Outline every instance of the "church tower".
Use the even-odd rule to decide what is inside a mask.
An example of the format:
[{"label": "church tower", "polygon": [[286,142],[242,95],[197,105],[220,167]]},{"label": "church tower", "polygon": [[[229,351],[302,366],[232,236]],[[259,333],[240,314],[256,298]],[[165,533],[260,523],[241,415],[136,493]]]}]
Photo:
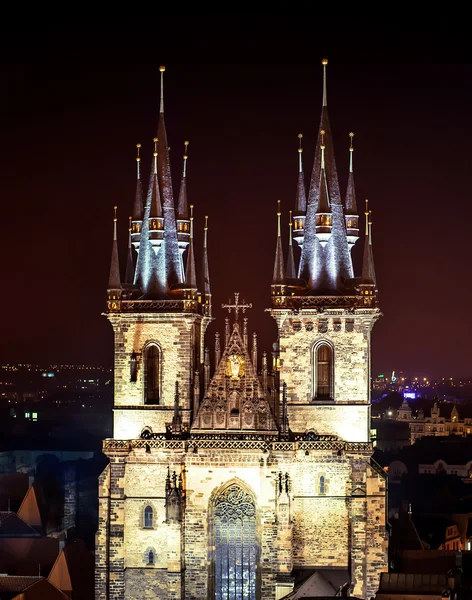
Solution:
[{"label": "church tower", "polygon": [[114,436],[102,444],[109,463],[99,480],[99,526],[96,538],[96,600],[162,599],[269,600],[314,596],[347,595],[370,599],[377,590],[380,573],[386,569],[386,473],[371,460],[370,425],[370,332],[379,314],[373,255],[371,211],[367,208],[362,274],[355,278],[350,250],[358,237],[358,218],[351,164],[347,197],[341,198],[327,109],[326,60],[323,64],[323,107],[310,186],[306,195],[300,133],[296,203],[290,215],[288,249],[284,254],[281,202],[278,203],[274,268],[272,273],[270,313],[278,325],[278,340],[273,344],[272,369],[266,351],[259,358],[257,334],[250,330],[249,312],[253,306],[238,295],[222,306],[229,312],[221,332],[216,333],[213,362],[205,342],[205,331],[212,318],[208,249],[208,216],[204,221],[201,271],[197,274],[194,245],[199,229],[195,227],[194,208],[187,200],[188,141],[185,150],[178,203],[174,204],[168,144],[164,119],[163,66],[161,70],[161,105],[146,195],[142,187],[141,146],[137,147],[137,184],[129,230],[125,278],[121,279],[115,210],[106,315],[113,328],[115,342],[114,397]]}]

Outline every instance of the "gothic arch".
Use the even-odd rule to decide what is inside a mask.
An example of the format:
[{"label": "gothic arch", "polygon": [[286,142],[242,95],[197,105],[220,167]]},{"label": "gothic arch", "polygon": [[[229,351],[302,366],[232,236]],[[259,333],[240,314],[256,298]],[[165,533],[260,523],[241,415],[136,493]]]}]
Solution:
[{"label": "gothic arch", "polygon": [[142,349],[143,373],[142,383],[143,385],[143,404],[162,404],[162,386],[163,364],[163,355],[162,348],[158,341],[153,339],[146,341]]},{"label": "gothic arch", "polygon": [[334,400],[335,387],[334,383],[335,375],[335,349],[333,343],[325,337],[316,341],[312,346],[311,353],[312,375],[312,396],[313,400],[324,399]]},{"label": "gothic arch", "polygon": [[243,597],[249,600],[260,600],[260,570],[259,566],[260,548],[260,530],[259,513],[254,492],[244,481],[236,477],[212,491],[209,501],[209,536],[208,540],[209,570],[208,597],[217,600],[235,600]]}]

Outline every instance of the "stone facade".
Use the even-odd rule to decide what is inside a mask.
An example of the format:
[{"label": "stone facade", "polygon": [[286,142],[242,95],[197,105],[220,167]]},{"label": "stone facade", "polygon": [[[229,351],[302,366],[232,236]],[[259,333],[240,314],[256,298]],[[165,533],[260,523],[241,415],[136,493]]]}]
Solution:
[{"label": "stone facade", "polygon": [[[109,548],[108,556],[102,552],[103,566],[97,569],[97,598],[157,599],[172,598],[204,599],[210,597],[212,549],[210,544],[213,500],[229,482],[238,482],[253,495],[257,508],[257,531],[260,559],[258,576],[260,580],[260,599],[276,598],[277,584],[297,569],[322,568],[351,568],[352,595],[369,599],[377,590],[379,572],[385,568],[386,537],[385,530],[385,477],[383,471],[370,461],[370,444],[340,444],[329,449],[320,449],[324,442],[269,442],[262,448],[255,442],[231,442],[208,440],[200,447],[195,443],[151,440],[146,444],[131,441],[118,443],[111,440],[104,445],[111,462],[101,480],[100,527],[97,536],[97,549]],[[185,499],[182,522],[166,523],[166,504],[165,481],[168,466],[184,475]],[[143,510],[148,504],[154,508],[155,524],[147,530],[143,525]],[[283,498],[278,488],[279,474],[288,475],[289,493]],[[146,565],[145,552],[151,548],[155,550],[154,565]],[[322,472],[329,483],[322,495],[319,488],[319,477]]]}]

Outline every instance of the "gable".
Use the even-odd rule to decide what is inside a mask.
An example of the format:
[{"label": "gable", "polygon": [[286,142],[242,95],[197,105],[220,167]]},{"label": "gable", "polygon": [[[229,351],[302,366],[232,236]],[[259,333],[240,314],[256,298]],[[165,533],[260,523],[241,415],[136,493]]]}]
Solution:
[{"label": "gable", "polygon": [[192,431],[212,432],[216,431],[239,432],[248,431],[274,434],[278,431],[268,397],[260,382],[245,343],[240,333],[239,325],[236,321],[219,363],[203,400],[200,406],[192,427]]}]

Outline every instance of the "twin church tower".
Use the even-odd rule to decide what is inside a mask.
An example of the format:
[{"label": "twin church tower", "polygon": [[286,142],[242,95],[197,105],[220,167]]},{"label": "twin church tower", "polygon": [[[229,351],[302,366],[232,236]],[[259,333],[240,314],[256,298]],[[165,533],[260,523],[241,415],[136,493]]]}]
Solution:
[{"label": "twin church tower", "polygon": [[265,352],[259,362],[256,334],[249,341],[246,306],[236,293],[221,339],[217,333],[213,358],[205,345],[205,332],[213,316],[208,260],[208,218],[205,222],[202,268],[195,265],[193,212],[187,201],[186,144],[178,202],[174,198],[164,113],[163,66],[159,122],[147,189],[143,192],[138,144],[136,197],[130,222],[126,274],[120,272],[115,221],[111,267],[107,296],[107,316],[114,330],[114,436],[102,445],[109,462],[99,481],[99,526],[96,542],[96,598],[101,600],[150,598],[171,599],[264,600],[313,596],[348,595],[369,599],[377,590],[380,572],[386,570],[386,474],[371,460],[370,425],[370,335],[379,314],[372,248],[370,214],[366,206],[362,273],[356,278],[350,253],[359,236],[360,224],[352,167],[352,133],[347,193],[341,196],[327,111],[326,66],[324,59],[322,113],[310,185],[306,190],[300,137],[298,182],[288,248],[284,257],[279,212],[270,311],[278,326],[278,336],[270,362]]}]

